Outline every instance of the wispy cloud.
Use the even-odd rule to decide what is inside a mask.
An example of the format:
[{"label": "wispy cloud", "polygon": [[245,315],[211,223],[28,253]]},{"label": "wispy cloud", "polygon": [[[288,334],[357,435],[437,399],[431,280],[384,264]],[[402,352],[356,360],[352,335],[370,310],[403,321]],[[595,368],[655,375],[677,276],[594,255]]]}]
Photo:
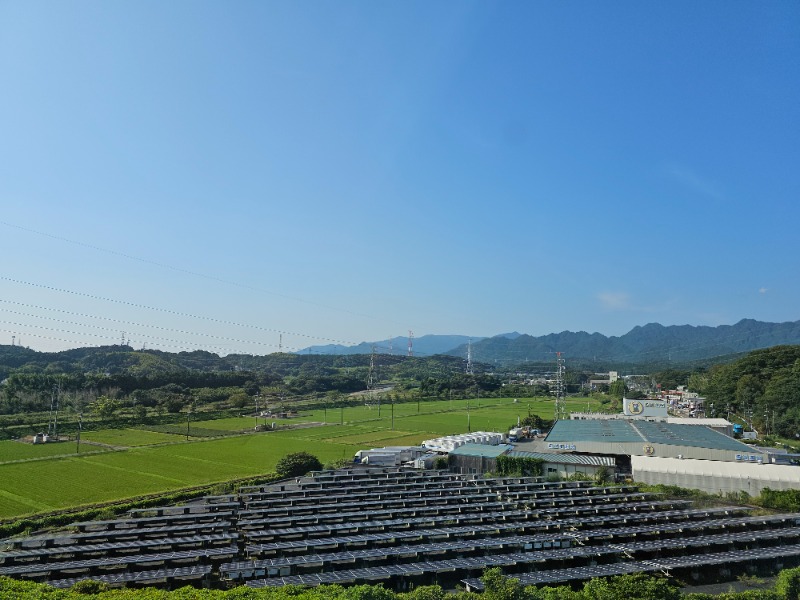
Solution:
[{"label": "wispy cloud", "polygon": [[721,200],[725,197],[717,183],[699,175],[695,172],[683,166],[675,164],[670,164],[665,167],[665,173],[677,182],[695,193],[717,200]]},{"label": "wispy cloud", "polygon": [[605,292],[601,292],[596,295],[598,299],[604,308],[611,310],[628,310],[632,308],[629,295],[624,292],[613,292],[607,291]]},{"label": "wispy cloud", "polygon": [[761,295],[765,294],[768,292],[768,288],[764,287],[762,287],[758,290]]},{"label": "wispy cloud", "polygon": [[598,292],[595,296],[600,303],[602,308],[609,311],[624,311],[638,313],[661,313],[673,311],[673,306],[677,300],[675,299],[663,298],[661,303],[657,305],[642,305],[635,302],[626,291],[612,291],[608,290],[606,291]]}]

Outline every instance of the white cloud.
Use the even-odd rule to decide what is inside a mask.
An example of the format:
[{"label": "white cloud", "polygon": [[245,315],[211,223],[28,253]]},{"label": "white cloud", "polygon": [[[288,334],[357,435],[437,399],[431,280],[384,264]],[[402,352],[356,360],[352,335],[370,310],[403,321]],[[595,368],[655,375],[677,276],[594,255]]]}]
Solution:
[{"label": "white cloud", "polygon": [[624,292],[599,292],[597,296],[604,308],[611,310],[626,310],[631,308],[629,295]]},{"label": "white cloud", "polygon": [[759,289],[759,293],[761,294],[765,294],[768,292],[768,288],[764,287],[762,287]]}]

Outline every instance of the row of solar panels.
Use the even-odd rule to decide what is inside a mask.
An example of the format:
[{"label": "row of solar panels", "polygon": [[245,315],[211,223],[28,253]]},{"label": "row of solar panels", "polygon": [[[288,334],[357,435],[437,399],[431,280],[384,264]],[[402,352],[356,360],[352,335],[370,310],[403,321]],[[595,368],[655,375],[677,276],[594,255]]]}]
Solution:
[{"label": "row of solar panels", "polygon": [[538,480],[525,483],[501,484],[493,484],[491,479],[479,484],[473,482],[452,478],[434,482],[428,482],[420,484],[399,482],[393,483],[380,480],[376,482],[371,482],[367,480],[351,486],[344,485],[334,488],[324,488],[304,484],[292,489],[285,489],[283,485],[279,490],[271,490],[262,487],[260,491],[250,491],[241,493],[242,501],[246,504],[261,500],[276,501],[280,499],[316,496],[326,496],[330,494],[331,489],[335,489],[338,494],[361,493],[366,492],[372,494],[390,493],[401,491],[407,494],[433,492],[440,490],[458,488],[465,488],[479,490],[490,490],[494,492],[533,491],[545,491],[553,489],[566,489],[581,490],[594,485],[590,482],[543,482]]},{"label": "row of solar panels", "polygon": [[[762,531],[757,533],[727,532],[685,537],[637,541],[573,547],[569,540],[563,537],[527,536],[515,536],[392,547],[295,556],[264,560],[246,561],[221,565],[220,569],[224,577],[231,579],[244,579],[258,576],[283,574],[286,567],[312,567],[324,569],[338,563],[361,563],[379,560],[391,562],[410,562],[434,554],[455,554],[462,558],[465,553],[478,553],[485,557],[487,552],[507,549],[511,547],[526,551],[526,562],[533,563],[556,560],[571,560],[581,557],[611,554],[661,553],[674,549],[705,549],[717,546],[733,546],[752,543],[767,544],[779,542],[785,545],[796,542],[800,534],[800,526]],[[518,563],[519,552],[507,556],[514,556]]]},{"label": "row of solar panels", "polygon": [[539,501],[582,498],[605,495],[612,493],[635,493],[639,489],[633,486],[613,487],[609,486],[586,487],[580,490],[570,489],[560,489],[540,491],[515,491],[502,493],[476,488],[461,488],[437,490],[429,490],[424,493],[411,495],[400,492],[393,492],[382,494],[374,494],[366,492],[334,495],[290,498],[278,502],[260,501],[247,504],[245,509],[239,511],[239,517],[255,514],[262,515],[303,514],[303,511],[328,511],[343,507],[361,506],[366,503],[389,506],[394,505],[408,505],[452,503],[462,501],[473,501],[491,498],[500,498],[508,500],[522,500]]},{"label": "row of solar panels", "polygon": [[594,515],[608,515],[612,513],[621,513],[627,517],[637,512],[647,512],[658,511],[681,506],[686,507],[692,503],[682,500],[666,501],[628,502],[594,506],[528,510],[484,511],[479,510],[468,513],[426,517],[412,517],[401,519],[379,519],[364,521],[302,526],[261,530],[251,530],[246,532],[246,537],[251,540],[261,540],[292,536],[302,536],[317,537],[337,532],[347,531],[352,533],[404,529],[411,529],[416,526],[429,526],[439,524],[464,524],[493,523],[511,519],[519,521],[553,521],[573,515],[588,518]]},{"label": "row of solar panels", "polygon": [[[128,584],[149,585],[176,581],[187,583],[208,577],[212,571],[212,565],[192,565],[194,566],[165,569],[97,575],[93,575],[90,579],[114,586],[119,586]],[[57,588],[68,588],[87,577],[74,577],[56,580],[49,580],[49,584]]]},{"label": "row of solar panels", "polygon": [[210,535],[228,532],[233,527],[233,523],[227,519],[211,523],[191,523],[179,525],[147,527],[132,529],[114,529],[82,533],[43,535],[27,538],[9,539],[2,542],[9,550],[18,549],[53,548],[84,542],[92,544],[127,540],[131,541],[156,540],[178,535]]},{"label": "row of solar panels", "polygon": [[[667,572],[673,569],[706,567],[712,565],[720,565],[739,564],[765,560],[774,561],[791,557],[800,557],[800,544],[789,545],[711,553],[696,554],[652,559],[645,561],[633,561],[592,566],[577,566],[564,569],[544,570],[514,575],[523,585],[559,584],[571,581],[582,581],[597,577],[606,577],[616,575],[645,572]],[[462,580],[471,591],[479,591],[483,589],[483,583],[476,578]]]},{"label": "row of solar panels", "polygon": [[[542,540],[573,539],[582,543],[592,543],[593,539],[614,539],[625,540],[639,536],[660,536],[677,532],[688,536],[716,530],[732,530],[738,533],[750,527],[757,527],[762,530],[800,525],[800,515],[781,515],[750,517],[743,516],[714,518],[716,514],[730,514],[730,509],[719,509],[715,512],[693,509],[686,511],[672,511],[672,522],[665,516],[657,523],[645,523],[629,526],[620,526],[622,519],[618,517],[588,524],[597,528],[575,531],[575,527],[586,524],[583,520],[568,520],[560,522],[555,533],[547,534],[538,533],[534,537]],[[538,528],[536,523],[509,521],[501,523],[484,525],[417,529],[406,531],[382,532],[349,536],[340,536],[301,540],[288,540],[264,544],[249,545],[244,549],[249,557],[295,555],[308,552],[316,553],[326,549],[374,547],[382,548],[415,542],[426,543],[436,540],[467,539],[483,538],[489,540],[508,534],[534,530]],[[660,515],[665,513],[634,514],[634,520]],[[633,520],[625,519],[626,524]]]},{"label": "row of solar panels", "polygon": [[233,518],[235,514],[233,510],[227,510],[208,513],[198,513],[143,517],[134,517],[110,520],[90,521],[75,523],[70,526],[81,532],[91,532],[112,529],[131,529],[162,524],[172,525],[184,523],[201,524],[214,522]]},{"label": "row of solar panels", "polygon": [[388,507],[382,503],[353,504],[347,503],[338,511],[284,516],[270,515],[260,518],[240,518],[239,523],[243,529],[254,527],[276,527],[295,526],[301,524],[319,524],[327,522],[360,521],[387,516],[406,516],[410,517],[430,515],[438,515],[502,509],[524,507],[530,510],[550,508],[580,506],[596,506],[614,502],[641,502],[656,498],[656,494],[640,493],[609,494],[601,496],[589,496],[564,498],[526,499],[511,501],[489,501],[494,496],[483,496],[481,500],[467,503],[457,497],[451,498],[446,502],[427,505],[406,507],[389,505]]},{"label": "row of solar panels", "polygon": [[[603,547],[559,551],[520,553],[390,565],[308,574],[250,580],[245,585],[256,588],[290,585],[311,585],[366,582],[397,577],[415,577],[452,572],[478,572],[488,567],[531,568],[535,563],[563,559],[571,551],[581,550],[580,558],[595,558],[607,553]],[[597,566],[587,565],[577,565],[564,569],[534,571],[515,576],[524,584],[559,583],[573,579],[584,579],[611,574],[655,571],[720,564],[742,563],[757,560],[773,560],[779,557],[800,556],[800,543],[766,548],[746,549],[671,557],[644,561],[630,561]],[[463,579],[471,589],[482,589],[480,579]]]},{"label": "row of solar panels", "polygon": [[72,556],[71,557],[99,554],[107,556],[129,555],[133,552],[155,549],[167,549],[174,550],[187,549],[186,546],[205,548],[224,545],[229,546],[240,538],[238,533],[223,534],[201,535],[133,541],[111,542],[95,544],[78,544],[39,548],[12,550],[0,553],[0,565],[7,566],[18,564],[28,564],[39,561],[51,560],[56,557]]},{"label": "row of solar panels", "polygon": [[40,573],[49,575],[69,571],[87,571],[101,567],[112,567],[117,566],[124,567],[142,563],[162,563],[185,562],[191,559],[197,560],[201,558],[222,560],[234,557],[239,553],[236,544],[221,548],[204,548],[191,550],[146,554],[135,554],[124,556],[108,557],[78,560],[25,564],[0,567],[0,575],[13,576],[30,576]]}]

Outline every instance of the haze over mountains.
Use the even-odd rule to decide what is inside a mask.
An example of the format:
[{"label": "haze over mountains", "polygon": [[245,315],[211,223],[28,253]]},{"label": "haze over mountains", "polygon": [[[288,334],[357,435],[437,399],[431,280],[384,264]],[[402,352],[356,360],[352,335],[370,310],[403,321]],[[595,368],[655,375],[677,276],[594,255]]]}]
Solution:
[{"label": "haze over mountains", "polygon": [[[682,362],[701,360],[784,344],[800,344],[800,321],[773,323],[744,319],[733,325],[722,325],[717,327],[684,325],[676,326],[665,326],[655,323],[635,327],[625,335],[608,337],[600,333],[574,332],[566,331],[537,337],[513,332],[486,338],[461,335],[426,335],[412,340],[415,354],[427,355],[437,353],[465,357],[468,343],[471,338],[473,361],[500,364],[551,361],[555,352],[561,352],[571,359],[639,364],[665,361]],[[339,354],[355,354],[370,353],[374,344],[377,353],[388,353],[389,340],[365,342],[355,346],[314,346],[304,349],[300,353]],[[408,338],[398,337],[391,339],[393,353],[402,354],[407,352]]]}]

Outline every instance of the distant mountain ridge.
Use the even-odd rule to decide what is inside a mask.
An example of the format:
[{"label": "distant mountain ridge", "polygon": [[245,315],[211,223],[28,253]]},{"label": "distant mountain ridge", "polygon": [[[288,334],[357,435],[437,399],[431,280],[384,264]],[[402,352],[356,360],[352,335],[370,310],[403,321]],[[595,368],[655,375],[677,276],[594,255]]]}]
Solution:
[{"label": "distant mountain ridge", "polygon": [[[649,364],[667,362],[682,363],[736,354],[783,344],[800,344],[800,321],[774,323],[743,319],[734,325],[708,326],[674,325],[666,327],[655,322],[636,327],[619,337],[594,333],[565,331],[536,337],[516,332],[500,334],[489,338],[461,335],[425,335],[413,340],[413,350],[421,355],[442,354],[463,357],[467,356],[467,344],[471,340],[473,361],[501,365],[521,364],[528,362],[553,362],[555,352],[562,352],[567,358],[602,363]],[[309,347],[297,353],[303,354],[369,354],[375,344],[377,353],[388,353],[388,340],[376,342],[364,342],[354,346],[333,345]],[[393,353],[402,354],[407,352],[407,337],[396,337],[391,340]]]},{"label": "distant mountain ridge", "polygon": [[[361,354],[370,354],[374,345],[377,353],[384,354],[392,353],[397,354],[408,354],[408,337],[399,337],[371,342],[362,342],[356,345],[348,346],[338,344],[316,345],[297,351],[296,354],[329,354],[338,355]],[[466,346],[471,339],[473,344],[486,338],[482,337],[473,337],[462,335],[440,335],[431,334],[413,338],[413,354],[424,356],[438,354],[447,354],[452,350],[462,345]]]},{"label": "distant mountain ridge", "polygon": [[[688,362],[735,354],[785,344],[800,344],[800,321],[777,323],[762,322],[750,319],[743,319],[734,325],[708,326],[665,326],[655,323],[634,327],[630,332],[618,337],[607,337],[599,333],[575,332],[567,331],[535,337],[523,334],[513,339],[503,336],[490,337],[472,345],[473,361],[508,364],[552,361],[555,352],[561,352],[568,358],[607,363],[612,362],[639,364],[662,362]],[[466,348],[462,346],[447,352],[455,356],[465,356]]]}]

